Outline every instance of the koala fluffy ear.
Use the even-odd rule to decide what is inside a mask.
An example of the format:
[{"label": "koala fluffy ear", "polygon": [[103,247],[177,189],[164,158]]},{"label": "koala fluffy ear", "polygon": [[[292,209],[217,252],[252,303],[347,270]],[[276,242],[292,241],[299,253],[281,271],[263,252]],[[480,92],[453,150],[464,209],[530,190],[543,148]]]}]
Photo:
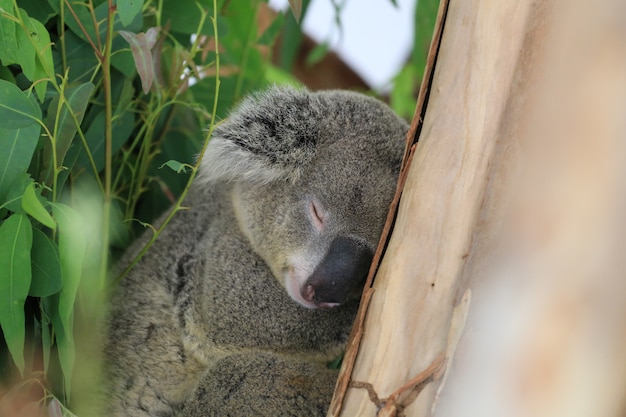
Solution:
[{"label": "koala fluffy ear", "polygon": [[298,90],[288,87],[274,87],[262,93],[246,98],[234,112],[223,122],[216,127],[202,161],[199,180],[208,183],[223,181],[243,181],[263,184],[278,180],[295,181],[315,155],[319,124],[321,120],[321,107],[316,97],[305,90]]}]

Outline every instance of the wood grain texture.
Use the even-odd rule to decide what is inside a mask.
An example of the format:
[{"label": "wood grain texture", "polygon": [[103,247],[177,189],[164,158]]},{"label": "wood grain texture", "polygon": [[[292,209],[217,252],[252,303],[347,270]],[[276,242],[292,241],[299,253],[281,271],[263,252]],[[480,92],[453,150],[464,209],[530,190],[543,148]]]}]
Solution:
[{"label": "wood grain texture", "polygon": [[[376,416],[378,410],[386,415],[407,416],[546,416],[597,415],[618,409],[626,383],[626,334],[623,330],[626,308],[618,302],[626,296],[626,286],[617,279],[626,269],[616,251],[626,234],[618,213],[626,207],[625,154],[626,124],[622,109],[626,108],[626,9],[619,0],[602,0],[591,5],[579,0],[563,1],[450,0],[424,113],[416,114],[413,132],[419,133],[419,141],[406,175],[395,226],[372,288],[366,290],[367,305],[346,356],[355,360],[344,366],[342,377],[348,387],[340,401],[334,401],[328,416]],[[430,367],[446,351],[445,387],[434,378],[409,405],[398,389]],[[600,340],[605,360],[592,360],[594,346],[589,340]],[[606,376],[609,386],[590,385],[599,374]],[[581,397],[586,389],[594,395],[590,401],[564,401]],[[402,405],[394,408],[383,401],[391,396]],[[604,291],[589,291],[598,279]],[[604,330],[592,337],[594,326]]]}]

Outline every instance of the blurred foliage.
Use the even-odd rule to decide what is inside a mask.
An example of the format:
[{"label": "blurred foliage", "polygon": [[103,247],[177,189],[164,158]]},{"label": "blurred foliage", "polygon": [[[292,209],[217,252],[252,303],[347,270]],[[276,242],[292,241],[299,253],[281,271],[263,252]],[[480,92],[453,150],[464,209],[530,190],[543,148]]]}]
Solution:
[{"label": "blurred foliage", "polygon": [[[414,114],[417,95],[423,76],[432,35],[435,26],[440,0],[415,0],[416,5],[413,17],[413,45],[405,63],[391,80],[388,101],[393,110],[407,120],[411,120]],[[300,29],[300,22],[306,19],[311,0],[290,0],[291,7],[295,5],[301,14],[299,19],[294,18],[292,13],[287,14],[283,31],[284,35],[280,44],[278,67],[287,72],[291,71],[298,51],[304,37]],[[333,24],[331,28],[332,33],[328,33],[325,40],[314,47],[307,57],[306,64],[311,66],[321,61],[332,48],[330,39],[335,38],[333,33],[338,33],[338,42],[341,42],[343,31],[341,16],[348,1],[344,0],[329,0],[334,10]],[[395,6],[399,7],[396,0],[386,0]],[[361,7],[372,7],[371,3],[361,5]],[[385,0],[380,0],[380,5]],[[371,59],[377,59],[374,55]]]},{"label": "blurred foliage", "polygon": [[[81,403],[85,368],[98,374],[91,347],[96,347],[104,313],[104,297],[110,287],[111,251],[119,254],[140,231],[171,205],[176,211],[197,169],[196,156],[201,155],[214,124],[226,116],[228,109],[250,90],[266,87],[270,56],[267,46],[272,46],[286,18],[281,13],[263,33],[258,29],[256,15],[263,1],[237,0],[0,0],[0,324],[5,343],[0,356],[1,386],[42,386],[62,401],[55,403],[36,399],[41,408],[50,405],[69,416],[68,406]],[[15,396],[15,388],[0,397],[0,415]]]},{"label": "blurred foliage", "polygon": [[[25,401],[23,409],[46,415],[92,415],[87,399],[97,390],[99,366],[97,351],[101,343],[106,294],[119,277],[110,277],[111,265],[131,241],[148,227],[154,236],[141,256],[180,207],[214,127],[245,94],[273,83],[295,83],[289,72],[302,38],[299,25],[291,12],[278,13],[269,26],[260,31],[256,17],[263,0],[0,0],[0,329],[0,415],[11,417],[22,411],[11,411],[16,402]],[[410,61],[397,78],[391,104],[405,116],[414,104],[413,91],[420,79],[431,30],[425,27],[415,38],[416,48]],[[422,0],[415,18],[428,15],[428,24],[434,23],[437,2]],[[271,47],[279,34],[283,36],[279,66],[271,66]],[[305,20],[310,1],[291,1]],[[158,228],[150,224],[169,207],[174,208]],[[329,47],[322,44],[309,61],[319,60]],[[42,392],[32,398],[22,395],[34,387]],[[338,26],[340,8],[336,6]]]},{"label": "blurred foliage", "polygon": [[413,45],[410,56],[406,63],[394,78],[392,84],[392,89],[390,97],[390,106],[400,115],[409,120],[413,117],[417,96],[417,92],[422,82],[431,40],[436,21],[440,0],[418,0],[415,10],[414,17],[414,28]]}]

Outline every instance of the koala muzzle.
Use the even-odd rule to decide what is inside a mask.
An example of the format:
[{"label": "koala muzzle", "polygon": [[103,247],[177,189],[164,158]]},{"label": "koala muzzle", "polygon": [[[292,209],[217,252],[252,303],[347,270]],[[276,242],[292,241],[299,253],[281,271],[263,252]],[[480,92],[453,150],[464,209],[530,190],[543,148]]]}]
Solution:
[{"label": "koala muzzle", "polygon": [[338,237],[333,240],[328,251],[318,266],[301,289],[301,294],[304,299],[315,304],[318,308],[331,308],[342,304],[354,290],[362,283],[368,271],[373,258],[373,253],[368,247],[352,238],[344,237]]}]

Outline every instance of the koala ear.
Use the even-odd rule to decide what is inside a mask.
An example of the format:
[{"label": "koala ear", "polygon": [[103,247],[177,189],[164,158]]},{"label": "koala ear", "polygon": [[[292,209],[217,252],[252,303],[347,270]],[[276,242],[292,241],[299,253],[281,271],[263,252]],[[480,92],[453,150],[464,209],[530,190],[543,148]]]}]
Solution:
[{"label": "koala ear", "polygon": [[262,93],[247,98],[241,104],[227,119],[216,127],[202,161],[199,180],[208,183],[223,181],[243,181],[263,184],[278,180],[295,181],[315,155],[319,124],[321,120],[321,107],[316,97],[304,90],[282,87],[274,87]]}]

